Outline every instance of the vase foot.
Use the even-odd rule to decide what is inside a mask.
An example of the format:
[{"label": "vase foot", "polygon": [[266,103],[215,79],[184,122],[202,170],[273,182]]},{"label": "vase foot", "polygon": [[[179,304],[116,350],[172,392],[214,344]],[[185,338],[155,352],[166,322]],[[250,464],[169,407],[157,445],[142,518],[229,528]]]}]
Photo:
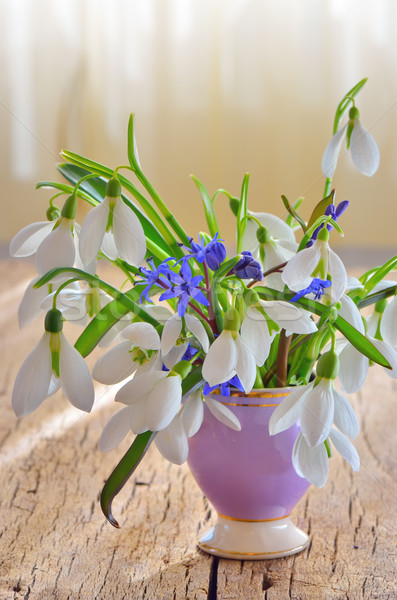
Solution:
[{"label": "vase foot", "polygon": [[309,539],[306,533],[295,526],[290,520],[289,516],[277,520],[261,521],[254,521],[236,520],[218,515],[218,521],[215,526],[205,533],[199,540],[199,547],[205,552],[225,558],[243,560],[259,560],[285,557],[302,551],[308,544]]}]

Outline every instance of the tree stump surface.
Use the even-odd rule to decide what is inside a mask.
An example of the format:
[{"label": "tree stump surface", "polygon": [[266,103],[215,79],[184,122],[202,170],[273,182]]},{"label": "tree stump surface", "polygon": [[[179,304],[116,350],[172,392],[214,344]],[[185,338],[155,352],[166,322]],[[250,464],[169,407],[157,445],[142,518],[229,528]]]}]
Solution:
[{"label": "tree stump surface", "polygon": [[[198,535],[215,522],[215,513],[195,483],[187,467],[170,466],[153,447],[137,471],[114,502],[114,513],[122,527],[117,531],[104,519],[98,500],[102,485],[131,442],[132,436],[117,449],[105,454],[100,453],[97,443],[104,426],[116,410],[111,389],[98,385],[96,404],[92,414],[86,415],[70,406],[60,392],[48,400],[33,414],[18,420],[11,409],[11,395],[14,379],[24,359],[37,343],[43,332],[42,316],[20,332],[17,323],[17,307],[27,284],[34,276],[33,264],[22,261],[3,261],[0,265],[2,288],[0,295],[0,342],[2,350],[1,373],[0,452],[1,519],[0,532],[0,600],[28,600],[139,599],[150,600],[272,600],[397,599],[396,572],[396,531],[397,463],[395,446],[397,385],[379,366],[372,367],[363,391],[350,397],[361,421],[361,430],[355,444],[361,458],[361,471],[354,474],[338,455],[332,458],[328,483],[322,490],[311,488],[293,512],[293,521],[310,535],[310,546],[300,555],[268,561],[237,561],[214,558],[200,551],[196,545]],[[76,340],[78,328],[71,325],[69,339]],[[93,355],[88,362],[91,367],[96,359]]]}]

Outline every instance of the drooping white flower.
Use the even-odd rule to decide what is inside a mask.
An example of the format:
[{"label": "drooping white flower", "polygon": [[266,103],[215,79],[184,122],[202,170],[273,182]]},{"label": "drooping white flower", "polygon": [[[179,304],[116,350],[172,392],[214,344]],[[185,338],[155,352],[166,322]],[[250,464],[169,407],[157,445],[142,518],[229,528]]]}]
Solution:
[{"label": "drooping white flower", "polygon": [[[248,306],[245,317],[241,326],[241,337],[252,353],[258,366],[263,365],[269,354],[271,344],[277,331],[274,327],[274,323],[284,329],[288,332],[300,334],[306,334],[314,332],[317,328],[309,313],[294,304],[283,301],[269,301],[259,300],[257,305]],[[273,324],[269,324],[269,318],[274,322]]]},{"label": "drooping white flower", "polygon": [[186,312],[182,318],[176,313],[170,317],[164,326],[161,338],[161,351],[164,356],[168,354],[176,344],[177,341],[181,334],[182,331],[183,319],[187,328],[199,342],[205,352],[208,352],[209,342],[208,337],[204,327],[200,320],[194,316],[187,313]]},{"label": "drooping white flower", "polygon": [[[326,448],[323,442],[313,447],[308,444],[301,432],[297,438],[294,445],[292,457],[293,466],[298,475],[305,478],[315,486],[320,488],[324,486],[328,478],[329,466],[329,460]],[[347,437],[337,430],[332,429],[329,434],[329,440],[345,460],[351,464],[353,471],[358,471],[360,464],[359,456],[356,450]]]},{"label": "drooping white flower", "polygon": [[357,436],[359,429],[358,419],[351,406],[344,396],[335,389],[333,379],[317,378],[314,382],[292,391],[273,413],[269,422],[269,429],[270,435],[274,435],[289,428],[300,419],[301,431],[310,447],[317,446],[326,440],[334,423],[344,434],[353,439]]},{"label": "drooping white flower", "polygon": [[101,383],[109,385],[122,381],[131,375],[139,369],[140,373],[157,367],[160,368],[158,352],[160,348],[160,339],[156,330],[151,324],[144,322],[130,324],[122,331],[121,336],[125,341],[123,341],[111,349],[100,358],[95,365],[93,371],[93,378]]},{"label": "drooping white flower", "polygon": [[338,301],[344,293],[347,286],[347,273],[342,261],[339,257],[329,246],[327,239],[322,239],[321,234],[324,229],[318,234],[318,237],[311,247],[303,249],[291,258],[283,270],[282,277],[283,282],[293,291],[297,292],[309,287],[314,277],[319,277],[325,278],[323,274],[328,272],[331,278],[332,284],[325,292],[323,296],[329,296],[331,302],[334,303]]},{"label": "drooping white flower", "polygon": [[181,376],[172,372],[167,372],[153,369],[147,372],[138,373],[117,392],[115,400],[128,406],[131,431],[135,433],[141,433],[148,430],[159,431],[169,425],[177,413],[181,402]]},{"label": "drooping white flower", "polygon": [[103,201],[89,212],[81,228],[79,249],[81,258],[85,264],[91,263],[97,256],[100,249],[110,260],[115,260],[120,257],[133,265],[138,265],[143,261],[146,251],[146,244],[144,232],[141,223],[135,214],[124,202],[121,197],[121,186],[116,178],[108,181],[106,196]]},{"label": "drooping white flower", "polygon": [[352,108],[349,114],[349,122],[344,125],[338,132],[334,134],[327,147],[324,153],[322,161],[322,170],[326,177],[332,178],[335,170],[342,143],[348,131],[349,123],[352,128],[350,142],[350,149],[352,158],[355,165],[360,172],[367,176],[372,176],[377,170],[379,165],[380,159],[379,151],[376,143],[372,136],[363,128],[359,119],[358,109]]},{"label": "drooping white flower", "polygon": [[[23,363],[15,381],[12,397],[12,406],[17,416],[24,416],[34,411],[49,396],[54,394],[61,386],[65,395],[72,404],[82,410],[89,412],[93,405],[95,393],[91,377],[87,366],[81,355],[69,342],[62,332],[62,320],[61,313],[55,309],[46,314],[46,330],[38,344],[28,356]],[[52,324],[48,314],[52,313]],[[52,326],[55,320],[56,325]]]},{"label": "drooping white flower", "polygon": [[[256,261],[261,264],[264,272],[268,271],[278,265],[288,261],[295,254],[298,247],[293,230],[283,220],[276,216],[268,213],[257,213],[248,211],[248,213],[256,218],[268,232],[270,238],[263,244],[264,258],[263,262],[261,259],[260,246],[257,236],[258,225],[254,220],[248,219],[243,239],[243,245],[244,249],[250,251]],[[283,289],[283,285],[281,281],[279,273],[272,273],[266,277],[266,285],[275,289]]]},{"label": "drooping white flower", "polygon": [[256,375],[256,365],[254,356],[237,331],[227,329],[223,329],[221,333],[215,340],[210,347],[203,363],[202,372],[203,377],[209,384],[212,387],[224,382],[228,381],[237,374],[246,393],[252,390]]}]

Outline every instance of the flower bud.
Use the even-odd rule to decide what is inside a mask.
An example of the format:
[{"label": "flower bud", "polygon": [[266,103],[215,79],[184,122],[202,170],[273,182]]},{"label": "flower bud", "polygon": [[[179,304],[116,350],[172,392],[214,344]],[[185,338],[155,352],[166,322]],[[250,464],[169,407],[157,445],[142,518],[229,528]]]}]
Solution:
[{"label": "flower bud", "polygon": [[251,253],[247,251],[243,251],[241,254],[242,256],[241,260],[233,267],[232,272],[238,277],[244,279],[248,279],[261,280],[263,276],[262,273],[261,267],[258,262],[254,260]]},{"label": "flower bud", "polygon": [[62,330],[63,326],[63,322],[62,313],[57,309],[52,309],[47,312],[45,319],[45,331],[52,333],[58,333]]},{"label": "flower bud", "polygon": [[229,203],[230,208],[235,216],[237,216],[240,203],[240,201],[238,198],[232,197],[234,198],[230,198]]},{"label": "flower bud", "polygon": [[49,222],[50,221],[54,221],[58,219],[60,217],[61,213],[60,208],[54,205],[52,205],[47,209],[46,216]]},{"label": "flower bud", "polygon": [[267,228],[263,226],[259,227],[256,232],[256,236],[259,243],[262,244],[269,243],[271,240],[271,236]]},{"label": "flower bud", "polygon": [[335,379],[338,374],[340,365],[338,356],[334,350],[331,350],[321,355],[317,363],[317,367],[316,372],[318,377],[328,379]]}]

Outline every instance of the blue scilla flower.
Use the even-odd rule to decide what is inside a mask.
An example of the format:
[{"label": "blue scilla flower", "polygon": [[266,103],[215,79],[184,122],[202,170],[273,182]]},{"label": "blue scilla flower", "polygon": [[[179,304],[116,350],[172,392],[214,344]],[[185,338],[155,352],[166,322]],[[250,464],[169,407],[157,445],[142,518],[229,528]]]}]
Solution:
[{"label": "blue scilla flower", "polygon": [[219,232],[217,232],[212,240],[205,245],[205,237],[199,235],[199,239],[198,243],[193,241],[193,238],[190,238],[191,248],[185,248],[192,252],[188,256],[188,258],[192,257],[202,264],[205,260],[210,269],[214,271],[218,269],[220,265],[226,258],[226,249],[222,241],[218,239]]},{"label": "blue scilla flower", "polygon": [[[334,221],[337,221],[338,219],[343,213],[349,205],[349,200],[345,200],[340,202],[336,208],[334,204],[328,205],[326,209],[324,214],[327,216],[331,216]],[[311,237],[311,238],[306,245],[306,247],[311,247],[317,238],[319,232],[323,226],[322,224],[316,228]],[[332,225],[327,222],[326,228],[327,226],[328,231],[332,231]]]},{"label": "blue scilla flower", "polygon": [[291,302],[295,302],[304,296],[311,293],[315,294],[314,299],[316,300],[320,299],[323,294],[325,293],[325,289],[331,286],[331,281],[327,280],[323,280],[318,278],[313,278],[311,284],[306,288],[297,292],[291,299]]},{"label": "blue scilla flower", "polygon": [[142,292],[140,296],[140,302],[142,303],[144,297],[148,302],[152,302],[151,301],[148,294],[149,294],[150,289],[160,281],[167,282],[165,276],[170,272],[170,268],[167,263],[171,261],[176,259],[172,257],[163,261],[155,268],[153,256],[147,259],[150,268],[138,267],[142,277],[142,280],[136,280],[135,283],[138,284],[145,283],[147,284],[145,288]]},{"label": "blue scilla flower", "polygon": [[215,389],[220,388],[220,392],[222,396],[230,396],[230,388],[233,387],[238,389],[244,393],[245,391],[240,380],[236,374],[235,376],[228,381],[221,384],[218,384],[214,386],[210,386],[207,382],[204,386],[203,391],[203,395],[208,395],[214,391]]},{"label": "blue scilla flower", "polygon": [[178,274],[170,270],[167,274],[167,278],[164,281],[168,288],[160,297],[160,301],[167,299],[178,297],[179,298],[178,307],[178,314],[180,317],[184,316],[188,304],[190,300],[194,300],[203,305],[210,305],[206,297],[198,287],[204,277],[201,275],[192,276],[192,272],[187,260],[186,258],[182,260],[182,265]]},{"label": "blue scilla flower", "polygon": [[259,281],[263,278],[262,270],[259,263],[253,259],[251,252],[247,251],[243,251],[241,254],[243,255],[237,264],[233,267],[232,272],[238,277],[244,279],[251,279]]}]

